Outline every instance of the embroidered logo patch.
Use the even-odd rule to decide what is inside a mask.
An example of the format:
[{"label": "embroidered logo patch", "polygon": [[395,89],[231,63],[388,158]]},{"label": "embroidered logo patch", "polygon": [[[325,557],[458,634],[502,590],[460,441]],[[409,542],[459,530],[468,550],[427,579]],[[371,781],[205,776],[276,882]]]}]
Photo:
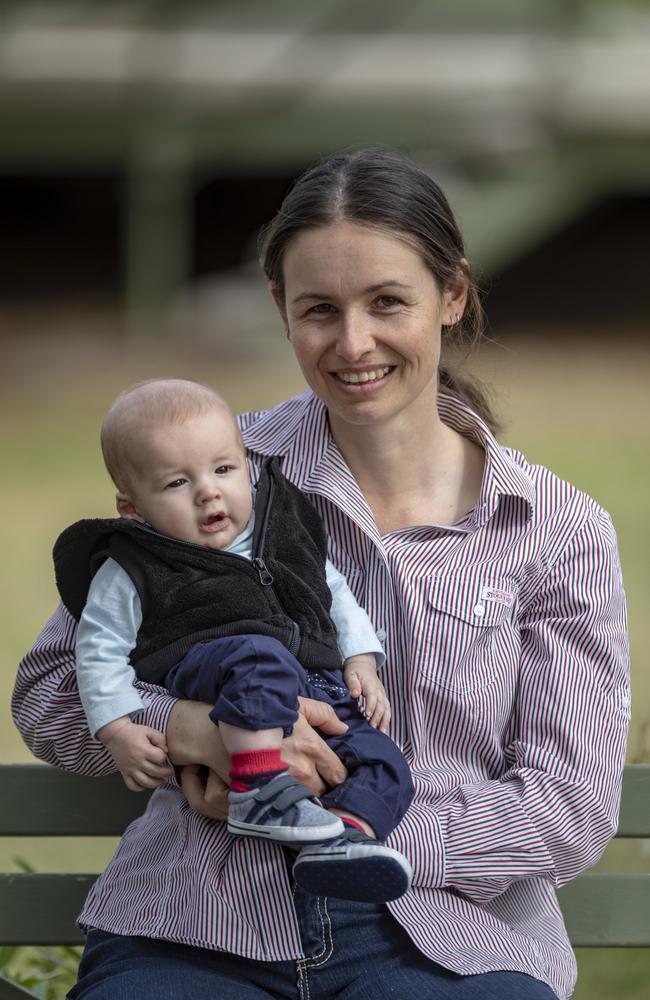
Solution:
[{"label": "embroidered logo patch", "polygon": [[513,604],[515,598],[515,594],[509,591],[488,585],[483,588],[480,596],[482,600],[492,601],[501,605],[510,606]]}]

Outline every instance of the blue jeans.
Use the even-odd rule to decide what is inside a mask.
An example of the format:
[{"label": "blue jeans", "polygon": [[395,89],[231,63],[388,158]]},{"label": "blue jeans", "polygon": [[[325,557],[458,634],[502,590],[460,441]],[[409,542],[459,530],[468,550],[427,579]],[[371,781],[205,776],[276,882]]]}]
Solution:
[{"label": "blue jeans", "polygon": [[143,938],[121,937],[93,930],[89,933],[77,984],[68,995],[71,1000],[276,1000],[400,1000],[409,996],[432,1000],[558,1000],[547,985],[524,974],[505,971],[462,977],[445,969],[423,956],[384,906],[315,897],[296,889],[295,901],[301,927],[305,960],[273,962],[255,961],[219,952]]}]

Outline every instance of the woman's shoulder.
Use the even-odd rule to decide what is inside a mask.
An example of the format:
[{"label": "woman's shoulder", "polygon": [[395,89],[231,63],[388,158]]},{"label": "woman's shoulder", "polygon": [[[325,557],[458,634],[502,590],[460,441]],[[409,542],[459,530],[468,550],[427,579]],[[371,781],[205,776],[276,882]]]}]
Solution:
[{"label": "woman's shoulder", "polygon": [[531,484],[533,522],[537,525],[544,524],[561,523],[567,526],[569,522],[576,528],[588,521],[610,524],[610,516],[597,500],[584,490],[554,472],[546,466],[529,461],[521,452],[509,446],[501,446],[501,452],[505,460],[521,471]]},{"label": "woman's shoulder", "polygon": [[267,410],[253,411],[242,414],[237,417],[243,440],[253,465],[260,465],[265,458],[275,456],[286,456],[300,439],[307,448],[307,441],[322,434],[323,414],[323,405],[309,388],[299,394]]},{"label": "woman's shoulder", "polygon": [[294,429],[306,416],[315,398],[311,390],[307,389],[271,408],[262,410],[244,412],[237,417],[238,424],[246,445],[250,447],[251,443],[262,437],[270,438],[274,435],[284,438],[289,438],[288,431]]}]

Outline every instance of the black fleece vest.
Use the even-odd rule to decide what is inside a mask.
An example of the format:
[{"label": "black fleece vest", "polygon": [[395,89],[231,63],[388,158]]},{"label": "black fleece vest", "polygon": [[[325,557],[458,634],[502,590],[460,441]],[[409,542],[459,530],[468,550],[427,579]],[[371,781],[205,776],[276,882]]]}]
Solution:
[{"label": "black fleece vest", "polygon": [[262,470],[256,496],[252,562],[238,555],[170,538],[129,518],[79,520],[63,532],[53,548],[57,586],[65,606],[78,621],[85,604],[92,576],[109,555],[129,574],[141,601],[143,619],[130,660],[139,678],[159,683],[171,667],[176,664],[195,643],[206,639],[243,634],[264,634],[280,640],[308,670],[337,670],[342,666],[335,627],[330,617],[331,597],[325,574],[326,536],[319,515],[302,493],[281,474],[277,460],[271,459]]}]

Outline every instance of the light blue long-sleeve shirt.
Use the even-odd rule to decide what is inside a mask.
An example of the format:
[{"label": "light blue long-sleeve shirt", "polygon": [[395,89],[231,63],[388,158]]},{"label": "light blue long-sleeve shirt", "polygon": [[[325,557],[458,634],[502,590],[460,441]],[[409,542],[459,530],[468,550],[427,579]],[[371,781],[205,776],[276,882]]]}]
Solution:
[{"label": "light blue long-sleeve shirt", "polygon": [[[133,716],[146,706],[134,684],[135,672],[129,661],[129,654],[134,647],[142,619],[140,599],[130,578],[118,563],[109,557],[102,565],[92,580],[86,604],[79,623],[76,646],[77,676],[81,699],[91,732],[95,734],[106,724],[125,715]],[[326,564],[326,579],[332,595],[331,617],[336,627],[339,648],[343,660],[361,653],[374,653],[378,669],[385,661],[384,652],[366,612],[360,607],[351,592],[344,577],[328,560]],[[253,517],[247,526],[225,551],[252,559]]]}]

